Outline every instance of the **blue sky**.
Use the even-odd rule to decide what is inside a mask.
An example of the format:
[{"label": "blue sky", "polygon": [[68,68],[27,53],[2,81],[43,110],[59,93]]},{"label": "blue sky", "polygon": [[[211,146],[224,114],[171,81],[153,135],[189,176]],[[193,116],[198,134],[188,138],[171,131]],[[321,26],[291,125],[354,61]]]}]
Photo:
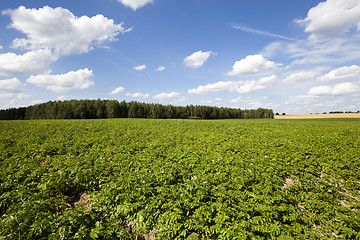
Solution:
[{"label": "blue sky", "polygon": [[13,0],[0,2],[0,108],[20,107],[48,101],[78,99],[110,99],[180,105],[205,105],[231,107],[246,109],[264,107],[282,113],[313,113],[338,110],[347,111],[360,111],[360,0],[329,0],[325,1],[303,0],[229,0],[225,1],[215,0],[70,0],[54,1],[26,0]]}]

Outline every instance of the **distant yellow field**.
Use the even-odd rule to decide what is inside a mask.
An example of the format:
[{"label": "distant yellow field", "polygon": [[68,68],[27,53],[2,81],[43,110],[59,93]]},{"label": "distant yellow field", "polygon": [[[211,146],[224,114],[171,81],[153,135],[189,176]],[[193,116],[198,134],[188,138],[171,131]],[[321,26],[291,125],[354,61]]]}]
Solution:
[{"label": "distant yellow field", "polygon": [[342,114],[298,114],[280,115],[274,115],[274,119],[311,119],[330,118],[360,118],[360,113],[344,113]]}]

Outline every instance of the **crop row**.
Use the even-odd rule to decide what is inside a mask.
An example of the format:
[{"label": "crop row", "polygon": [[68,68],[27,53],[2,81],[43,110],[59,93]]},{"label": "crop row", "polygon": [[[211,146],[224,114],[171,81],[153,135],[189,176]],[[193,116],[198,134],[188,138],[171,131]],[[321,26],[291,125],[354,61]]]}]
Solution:
[{"label": "crop row", "polygon": [[0,121],[1,138],[0,143],[0,239],[229,239],[286,239],[333,238],[360,239],[360,153],[360,123],[359,119],[320,120],[172,120],[129,119],[108,119],[104,120],[60,120]]}]

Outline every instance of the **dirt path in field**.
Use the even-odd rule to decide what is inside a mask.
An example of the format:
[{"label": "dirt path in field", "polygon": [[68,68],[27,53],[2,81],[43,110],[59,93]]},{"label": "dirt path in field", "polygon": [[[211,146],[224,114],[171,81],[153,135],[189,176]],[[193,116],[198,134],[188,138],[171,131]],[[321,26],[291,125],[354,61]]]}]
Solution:
[{"label": "dirt path in field", "polygon": [[274,115],[274,119],[311,119],[330,118],[360,118],[360,113],[344,113],[342,114],[298,114],[280,115]]}]

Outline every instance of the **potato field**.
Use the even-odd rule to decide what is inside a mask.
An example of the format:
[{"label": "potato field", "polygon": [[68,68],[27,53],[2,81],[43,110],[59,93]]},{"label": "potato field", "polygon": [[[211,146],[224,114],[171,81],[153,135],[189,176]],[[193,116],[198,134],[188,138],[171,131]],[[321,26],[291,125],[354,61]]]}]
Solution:
[{"label": "potato field", "polygon": [[360,239],[360,119],[275,120],[271,119],[209,120],[113,119],[97,120],[48,120],[0,121],[0,239],[206,239]]}]

